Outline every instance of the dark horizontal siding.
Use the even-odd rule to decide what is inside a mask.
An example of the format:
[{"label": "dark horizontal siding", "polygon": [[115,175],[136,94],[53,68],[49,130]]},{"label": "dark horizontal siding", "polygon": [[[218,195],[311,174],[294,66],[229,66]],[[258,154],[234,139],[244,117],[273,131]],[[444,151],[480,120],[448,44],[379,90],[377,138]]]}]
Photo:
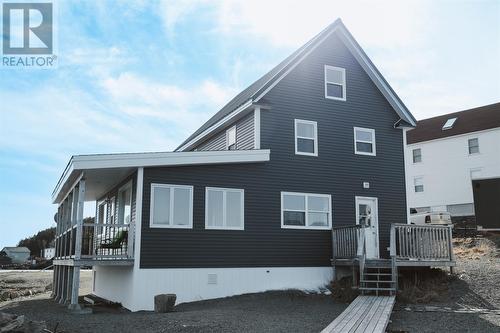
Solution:
[{"label": "dark horizontal siding", "polygon": [[236,150],[243,150],[254,149],[254,118],[253,111],[247,115],[233,123],[227,126],[223,129],[199,145],[194,147],[193,150],[195,149],[199,151],[214,150],[226,150],[226,130],[232,126],[236,126]]},{"label": "dark horizontal siding", "polygon": [[[402,132],[393,128],[393,124],[399,119],[394,111],[349,52],[334,35],[329,40],[315,51],[266,95],[263,102],[272,108],[261,113],[261,148],[271,150],[271,161],[263,164],[220,165],[165,168],[146,168],[144,174],[144,187],[141,268],[172,267],[329,266],[332,248],[331,231],[281,229],[280,191],[332,194],[333,226],[355,224],[355,195],[377,197],[379,205],[380,245],[381,255],[387,255],[390,223],[405,222],[406,208]],[[149,229],[149,203],[151,182],[194,185],[194,229]],[[204,230],[205,186],[241,188],[245,189],[245,231]],[[294,118],[318,121],[319,157],[294,155]],[[347,102],[324,99],[323,69],[325,64],[346,68],[347,76]],[[372,128],[376,131],[377,156],[354,155],[353,126]],[[370,189],[363,189],[362,182],[370,182]]]}]

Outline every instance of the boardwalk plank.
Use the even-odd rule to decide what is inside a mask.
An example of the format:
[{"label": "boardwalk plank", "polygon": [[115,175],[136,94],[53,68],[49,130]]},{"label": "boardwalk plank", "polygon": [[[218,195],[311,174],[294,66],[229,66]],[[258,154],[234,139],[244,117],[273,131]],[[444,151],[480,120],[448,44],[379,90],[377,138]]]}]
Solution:
[{"label": "boardwalk plank", "polygon": [[343,312],[324,329],[323,328],[322,333],[352,332],[359,333],[383,333],[388,324],[389,320],[395,300],[395,296],[358,296]]}]

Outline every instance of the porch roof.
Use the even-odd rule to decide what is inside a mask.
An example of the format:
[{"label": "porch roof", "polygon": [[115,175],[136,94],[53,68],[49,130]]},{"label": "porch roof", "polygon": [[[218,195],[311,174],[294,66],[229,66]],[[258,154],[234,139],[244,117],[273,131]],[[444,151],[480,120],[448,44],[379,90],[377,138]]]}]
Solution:
[{"label": "porch roof", "polygon": [[124,178],[140,167],[180,166],[189,165],[218,164],[249,163],[265,162],[270,160],[270,150],[262,150],[207,151],[182,152],[125,153],[113,154],[76,155],[72,156],[52,193],[52,202],[58,204],[65,198],[67,194],[81,178],[85,176],[86,184],[85,201],[96,200]]}]

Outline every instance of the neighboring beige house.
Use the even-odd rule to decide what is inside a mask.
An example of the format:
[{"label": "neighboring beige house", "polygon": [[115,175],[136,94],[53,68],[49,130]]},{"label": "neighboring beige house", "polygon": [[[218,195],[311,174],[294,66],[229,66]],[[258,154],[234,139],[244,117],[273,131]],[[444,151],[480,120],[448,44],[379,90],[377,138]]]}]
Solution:
[{"label": "neighboring beige house", "polygon": [[18,264],[22,264],[27,262],[29,258],[30,254],[30,250],[26,247],[4,247],[1,251],[6,253],[6,255],[12,259],[12,263]]}]

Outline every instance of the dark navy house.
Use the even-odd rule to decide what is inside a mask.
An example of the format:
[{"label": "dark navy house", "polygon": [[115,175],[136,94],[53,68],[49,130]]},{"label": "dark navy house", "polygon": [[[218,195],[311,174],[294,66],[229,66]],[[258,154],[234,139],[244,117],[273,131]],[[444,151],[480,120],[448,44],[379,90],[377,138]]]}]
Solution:
[{"label": "dark navy house", "polygon": [[[235,97],[173,152],[94,155],[80,155],[72,157],[53,193],[53,202],[59,205],[57,217],[58,230],[54,294],[59,300],[73,301],[81,265],[93,265],[93,294],[124,304],[130,310],[152,309],[154,294],[176,293],[178,302],[182,302],[276,289],[316,289],[332,280],[332,228],[360,224],[370,227],[365,237],[367,258],[387,258],[391,223],[407,223],[404,150],[405,130],[415,126],[415,119],[341,22],[337,20],[266,74]],[[96,201],[96,219],[94,223],[83,223],[83,203]]]}]

